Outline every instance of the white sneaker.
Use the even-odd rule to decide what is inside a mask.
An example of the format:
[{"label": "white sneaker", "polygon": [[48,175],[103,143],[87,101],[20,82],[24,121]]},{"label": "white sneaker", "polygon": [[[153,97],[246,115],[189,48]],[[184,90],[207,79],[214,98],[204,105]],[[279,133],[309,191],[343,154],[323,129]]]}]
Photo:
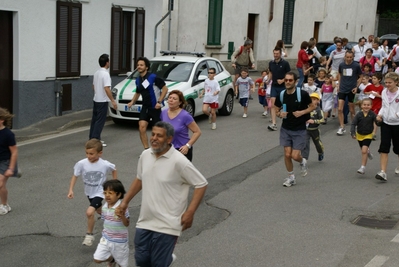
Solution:
[{"label": "white sneaker", "polygon": [[6,205],[0,204],[0,215],[4,215],[10,212],[11,211],[11,207],[7,204]]},{"label": "white sneaker", "polygon": [[365,168],[366,167],[362,166],[357,170],[357,173],[362,174],[366,173],[365,172]]},{"label": "white sneaker", "polygon": [[211,124],[212,122],[212,115],[210,114],[208,119],[208,123]]},{"label": "white sneaker", "polygon": [[108,145],[103,141],[101,139],[102,146],[105,147]]},{"label": "white sneaker", "polygon": [[177,257],[175,254],[172,254],[172,261],[170,265],[168,266],[171,267],[172,266],[175,261],[176,261]]},{"label": "white sneaker", "polygon": [[266,111],[262,113],[262,116],[267,116],[268,114],[268,112]]},{"label": "white sneaker", "polygon": [[247,114],[245,112],[242,117],[245,118],[247,118]]},{"label": "white sneaker", "polygon": [[307,161],[304,157],[303,159],[303,163],[300,164],[301,168],[301,174],[303,177],[307,175],[307,168],[308,170],[307,165]]},{"label": "white sneaker", "polygon": [[92,245],[94,241],[94,235],[89,235],[87,233],[82,243],[82,245],[88,246],[92,246]]},{"label": "white sneaker", "polygon": [[284,187],[290,187],[296,184],[295,176],[291,176],[291,175],[287,178],[286,178],[283,184]]},{"label": "white sneaker", "polygon": [[399,165],[396,169],[395,167],[395,174],[399,174]]},{"label": "white sneaker", "polygon": [[340,127],[337,132],[337,136],[338,135],[342,136],[346,131],[345,128]]},{"label": "white sneaker", "polygon": [[212,123],[212,125],[211,129],[214,130],[216,129],[216,123]]},{"label": "white sneaker", "polygon": [[372,155],[369,149],[368,150],[368,159],[371,160],[373,159],[373,153]]},{"label": "white sneaker", "polygon": [[376,174],[375,178],[379,180],[386,181],[387,181],[387,176],[385,172],[381,170],[381,171]]}]

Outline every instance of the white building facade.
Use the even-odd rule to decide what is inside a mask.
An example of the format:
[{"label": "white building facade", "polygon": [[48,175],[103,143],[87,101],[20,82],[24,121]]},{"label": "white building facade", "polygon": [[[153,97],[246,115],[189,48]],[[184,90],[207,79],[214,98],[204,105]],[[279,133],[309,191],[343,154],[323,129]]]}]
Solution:
[{"label": "white building facade", "polygon": [[[347,37],[351,42],[374,33],[377,4],[377,0],[353,0],[347,3],[336,0],[203,0],[199,1],[183,0],[91,0],[0,0],[0,31],[3,35],[0,39],[0,106],[7,108],[16,115],[13,122],[13,128],[22,128],[47,118],[92,107],[92,76],[99,67],[98,59],[101,54],[106,53],[110,55],[111,61],[110,74],[114,85],[123,79],[126,73],[134,69],[136,59],[141,56],[152,57],[159,54],[160,50],[198,51],[217,58],[230,68],[229,55],[249,38],[254,41],[254,53],[258,70],[265,68],[272,57],[272,52],[277,40],[282,39],[286,45],[291,63],[295,62],[301,42],[313,37],[320,41],[332,41],[334,36]],[[174,8],[167,17],[169,6]]]},{"label": "white building facade", "polygon": [[[244,43],[245,39],[248,38],[254,41],[254,54],[258,71],[267,66],[267,62],[272,58],[272,51],[277,41],[283,39],[288,49],[289,58],[296,59],[302,41],[307,41],[313,36],[319,41],[332,41],[334,36],[345,37],[352,41],[357,41],[360,37],[374,34],[375,28],[377,4],[377,0],[354,0],[349,3],[336,0],[252,0],[247,1],[227,0],[206,0],[202,1],[174,0],[174,9],[172,13],[170,50],[191,51],[202,51],[223,61],[228,61],[228,54],[231,54],[232,46],[236,48]],[[167,48],[167,25],[165,25],[163,36],[163,48]]]},{"label": "white building facade", "polygon": [[95,71],[99,68],[98,59],[101,54],[105,53],[110,55],[111,61],[110,73],[114,84],[118,83],[126,72],[131,71],[134,67],[135,58],[142,56],[152,56],[146,53],[153,50],[154,26],[162,16],[162,2],[154,0],[82,0],[78,1],[44,0],[0,0],[0,25],[2,36],[0,43],[0,106],[5,107],[15,114],[12,128],[21,128],[50,117],[69,112],[82,110],[91,108],[93,95],[92,84],[92,77]]}]

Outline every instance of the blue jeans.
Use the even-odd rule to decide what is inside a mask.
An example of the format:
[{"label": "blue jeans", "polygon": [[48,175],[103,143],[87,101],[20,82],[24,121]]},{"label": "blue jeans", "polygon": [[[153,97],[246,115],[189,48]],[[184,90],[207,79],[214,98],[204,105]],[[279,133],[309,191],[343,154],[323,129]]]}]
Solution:
[{"label": "blue jeans", "polygon": [[93,100],[93,111],[91,124],[89,136],[89,139],[95,138],[101,140],[101,133],[103,129],[106,120],[107,114],[108,102],[94,102]]},{"label": "blue jeans", "polygon": [[302,87],[304,80],[304,76],[303,69],[301,68],[297,68],[299,75],[299,79],[297,85],[297,87],[303,88]]}]

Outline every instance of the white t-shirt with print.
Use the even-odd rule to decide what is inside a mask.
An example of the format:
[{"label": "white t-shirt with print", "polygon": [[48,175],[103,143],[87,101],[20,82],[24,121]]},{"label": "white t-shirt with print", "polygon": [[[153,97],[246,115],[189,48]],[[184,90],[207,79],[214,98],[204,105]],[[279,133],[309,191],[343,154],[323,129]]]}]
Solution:
[{"label": "white t-shirt with print", "polygon": [[106,160],[104,160],[101,158],[96,162],[92,163],[86,158],[76,163],[74,167],[74,175],[82,178],[84,185],[84,190],[86,195],[90,198],[99,197],[104,198],[103,189],[102,185],[107,179],[107,174],[115,170],[115,165]]}]

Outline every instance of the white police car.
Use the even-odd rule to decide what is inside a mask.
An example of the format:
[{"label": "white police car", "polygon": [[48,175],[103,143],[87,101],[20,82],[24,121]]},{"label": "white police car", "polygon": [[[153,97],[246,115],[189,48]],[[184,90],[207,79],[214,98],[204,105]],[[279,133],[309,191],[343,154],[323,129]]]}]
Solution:
[{"label": "white police car", "polygon": [[[175,52],[173,51],[160,51],[164,55],[150,59],[151,65],[149,72],[155,73],[158,77],[162,78],[165,82],[169,92],[177,89],[182,92],[187,102],[185,109],[194,117],[202,114],[202,99],[199,98],[200,93],[204,90],[204,82],[208,75],[208,68],[216,68],[216,73],[215,78],[219,83],[221,90],[219,94],[219,114],[224,115],[230,115],[233,109],[234,97],[233,82],[230,74],[223,66],[219,60],[209,57],[203,57],[204,53]],[[139,72],[135,71],[124,80],[115,86],[112,90],[113,96],[117,103],[117,111],[113,108],[111,102],[109,105],[109,114],[116,124],[125,120],[138,120],[142,104],[141,96],[135,104],[130,109],[126,106],[132,99],[136,89],[135,79],[139,76]],[[167,108],[167,102],[165,97],[165,105],[162,109]]]}]

